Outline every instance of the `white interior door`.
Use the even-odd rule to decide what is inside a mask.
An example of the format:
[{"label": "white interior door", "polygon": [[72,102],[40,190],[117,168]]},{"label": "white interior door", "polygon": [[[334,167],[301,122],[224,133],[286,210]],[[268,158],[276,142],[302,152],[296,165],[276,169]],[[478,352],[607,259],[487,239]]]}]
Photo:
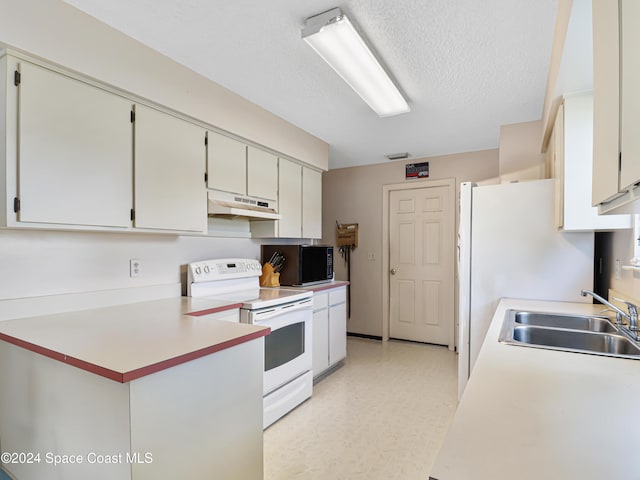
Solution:
[{"label": "white interior door", "polygon": [[389,191],[389,280],[390,294],[389,301],[390,337],[437,344],[448,345],[453,331],[454,313],[453,305],[454,229],[453,208],[449,201],[449,186],[434,186],[421,188]]}]

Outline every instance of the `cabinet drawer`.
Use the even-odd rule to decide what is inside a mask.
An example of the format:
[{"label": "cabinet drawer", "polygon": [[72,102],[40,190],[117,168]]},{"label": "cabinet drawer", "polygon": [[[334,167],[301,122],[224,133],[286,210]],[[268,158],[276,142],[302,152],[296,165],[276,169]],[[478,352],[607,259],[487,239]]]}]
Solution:
[{"label": "cabinet drawer", "polygon": [[322,293],[314,293],[313,298],[313,310],[316,311],[321,310],[327,308],[328,304],[328,297],[329,297],[328,293],[324,292]]},{"label": "cabinet drawer", "polygon": [[329,291],[329,305],[335,305],[341,303],[346,303],[346,287],[339,287]]}]

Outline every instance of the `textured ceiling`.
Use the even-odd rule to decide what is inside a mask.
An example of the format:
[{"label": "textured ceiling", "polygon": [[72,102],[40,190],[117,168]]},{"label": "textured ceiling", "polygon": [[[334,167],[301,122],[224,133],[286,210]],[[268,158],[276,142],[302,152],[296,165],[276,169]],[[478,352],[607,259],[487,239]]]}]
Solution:
[{"label": "textured ceiling", "polygon": [[[500,125],[541,119],[558,0],[354,0],[341,3],[324,0],[232,0],[186,0],[180,1],[132,0],[64,0],[78,8],[330,143],[330,168],[385,162],[384,154],[408,151],[414,158],[494,148],[498,146]],[[411,107],[411,113],[380,119],[299,37],[305,18],[337,6],[343,9],[367,39],[405,93]]]}]

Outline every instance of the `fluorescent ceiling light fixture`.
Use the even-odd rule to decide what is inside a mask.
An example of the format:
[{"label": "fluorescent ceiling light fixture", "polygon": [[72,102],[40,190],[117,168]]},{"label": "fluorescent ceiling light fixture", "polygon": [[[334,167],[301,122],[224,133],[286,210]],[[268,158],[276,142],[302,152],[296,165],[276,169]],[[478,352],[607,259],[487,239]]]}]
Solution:
[{"label": "fluorescent ceiling light fixture", "polygon": [[380,117],[391,116],[411,111],[408,104],[359,34],[346,16],[338,7],[321,14],[308,18],[302,31],[302,37],[351,87]]}]

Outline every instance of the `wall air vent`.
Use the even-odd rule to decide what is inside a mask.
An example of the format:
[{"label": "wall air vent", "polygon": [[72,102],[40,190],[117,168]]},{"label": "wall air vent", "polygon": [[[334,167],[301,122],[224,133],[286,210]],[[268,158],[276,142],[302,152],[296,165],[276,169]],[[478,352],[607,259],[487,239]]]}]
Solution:
[{"label": "wall air vent", "polygon": [[404,153],[398,153],[385,155],[386,158],[390,160],[399,160],[406,159],[410,157],[410,154],[406,152],[402,152]]}]

